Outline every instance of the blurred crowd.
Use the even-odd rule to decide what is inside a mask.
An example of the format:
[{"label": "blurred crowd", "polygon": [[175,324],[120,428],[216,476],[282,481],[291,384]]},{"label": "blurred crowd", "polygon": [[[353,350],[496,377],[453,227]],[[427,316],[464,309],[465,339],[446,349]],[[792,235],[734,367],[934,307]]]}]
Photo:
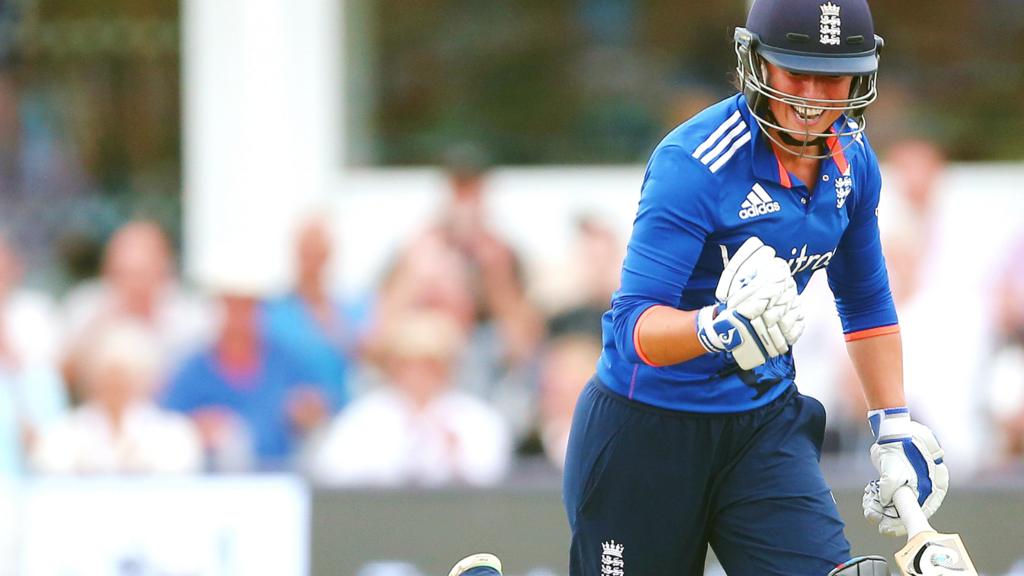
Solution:
[{"label": "blurred crowd", "polygon": [[266,294],[258,283],[225,273],[191,289],[178,277],[176,257],[167,233],[154,221],[132,220],[116,229],[104,246],[100,275],[73,287],[59,299],[26,287],[18,247],[8,236],[0,237],[0,472],[7,474],[103,474],[298,471],[329,483],[364,485],[492,484],[506,477],[517,455],[549,455],[552,464],[560,463],[575,397],[589,376],[599,351],[599,319],[614,287],[617,266],[612,232],[594,219],[580,219],[577,294],[558,314],[547,314],[529,297],[524,262],[485,220],[486,171],[482,165],[455,161],[450,168],[451,193],[441,213],[412,235],[394,255],[374,293],[358,302],[342,301],[327,285],[335,232],[322,216],[303,221],[294,239],[294,281],[287,293]]},{"label": "blurred crowd", "polygon": [[[0,471],[4,474],[115,474],[296,471],[328,484],[374,486],[488,485],[505,480],[530,458],[555,473],[562,464],[575,398],[592,373],[601,349],[600,319],[616,289],[625,240],[597,218],[580,215],[570,258],[559,269],[567,279],[557,305],[537,296],[528,264],[487,220],[487,169],[483,163],[453,161],[448,167],[449,194],[441,209],[394,254],[376,289],[357,302],[339,299],[327,281],[336,231],[324,216],[304,220],[293,240],[294,280],[286,294],[267,294],[255,283],[226,275],[193,290],[178,277],[176,255],[165,231],[155,221],[135,220],[122,224],[105,243],[100,276],[73,287],[57,301],[24,285],[19,247],[0,235]],[[1024,275],[1014,263],[1024,257],[1024,236],[991,288],[994,298],[960,298],[953,329],[944,311],[956,263],[945,259],[937,213],[945,169],[943,152],[929,141],[913,140],[889,148],[882,226],[892,285],[903,327],[908,400],[916,416],[934,428],[945,445],[952,470],[963,475],[1015,464],[1024,456]],[[820,274],[807,290],[809,333],[797,347],[798,385],[829,406],[828,452],[863,456],[868,440],[862,397],[846,357],[833,303]],[[937,363],[933,334],[944,334],[957,361]]]}]

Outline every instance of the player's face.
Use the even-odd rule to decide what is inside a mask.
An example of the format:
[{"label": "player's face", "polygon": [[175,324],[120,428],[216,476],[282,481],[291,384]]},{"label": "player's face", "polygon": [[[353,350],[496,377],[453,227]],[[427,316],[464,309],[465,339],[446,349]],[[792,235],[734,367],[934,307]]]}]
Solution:
[{"label": "player's face", "polygon": [[[803,74],[788,71],[770,63],[766,63],[768,70],[768,82],[772,88],[795,97],[818,100],[842,100],[849,97],[852,80],[852,76],[832,76]],[[843,111],[839,104],[834,105],[834,109],[807,108],[770,99],[770,108],[781,126],[792,131],[791,137],[807,141],[815,139],[809,133],[824,133],[839,117]]]}]

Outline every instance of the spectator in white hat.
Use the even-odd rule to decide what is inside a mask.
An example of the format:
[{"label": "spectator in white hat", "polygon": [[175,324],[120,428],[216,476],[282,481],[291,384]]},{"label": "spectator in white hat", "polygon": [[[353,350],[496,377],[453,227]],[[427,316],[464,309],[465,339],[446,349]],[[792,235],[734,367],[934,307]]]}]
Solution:
[{"label": "spectator in white hat", "polygon": [[495,483],[505,475],[511,457],[511,439],[507,424],[498,412],[482,401],[453,387],[452,372],[454,359],[464,344],[463,334],[455,320],[438,311],[420,311],[392,324],[385,339],[384,366],[387,383],[353,402],[335,419],[314,459],[314,472],[318,479],[331,483],[349,485],[396,486],[410,485],[433,486],[452,484],[487,485]]}]

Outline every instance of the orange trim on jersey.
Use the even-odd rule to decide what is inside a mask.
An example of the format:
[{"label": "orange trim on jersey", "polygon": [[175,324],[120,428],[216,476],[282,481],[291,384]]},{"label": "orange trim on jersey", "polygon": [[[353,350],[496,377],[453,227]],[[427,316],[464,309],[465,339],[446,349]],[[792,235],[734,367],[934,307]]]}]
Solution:
[{"label": "orange trim on jersey", "polygon": [[662,307],[659,305],[652,305],[643,312],[638,319],[634,327],[633,340],[635,349],[638,355],[644,363],[650,366],[658,367],[659,365],[651,361],[642,350],[639,337],[640,329],[642,323],[651,311],[652,312],[655,308]]},{"label": "orange trim on jersey", "polygon": [[847,174],[849,167],[842,145],[837,136],[833,135],[827,139],[827,144],[832,154],[832,156],[841,174],[845,176]]},{"label": "orange trim on jersey", "polygon": [[781,185],[788,189],[792,188],[792,183],[789,174],[787,170],[784,166],[776,151],[773,149],[774,154],[777,161],[779,172],[779,180]]},{"label": "orange trim on jersey", "polygon": [[898,324],[894,325],[885,326],[862,330],[845,334],[845,341],[848,342],[880,336],[898,333],[900,332],[900,328]]}]

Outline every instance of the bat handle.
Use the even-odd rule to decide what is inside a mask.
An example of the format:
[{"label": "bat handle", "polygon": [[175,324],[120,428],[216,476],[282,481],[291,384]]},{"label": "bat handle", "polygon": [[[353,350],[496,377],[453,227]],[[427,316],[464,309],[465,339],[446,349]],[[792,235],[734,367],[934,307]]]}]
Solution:
[{"label": "bat handle", "polygon": [[893,497],[893,501],[907,530],[908,541],[919,533],[934,531],[917,501],[914,491],[907,485],[896,490]]}]

